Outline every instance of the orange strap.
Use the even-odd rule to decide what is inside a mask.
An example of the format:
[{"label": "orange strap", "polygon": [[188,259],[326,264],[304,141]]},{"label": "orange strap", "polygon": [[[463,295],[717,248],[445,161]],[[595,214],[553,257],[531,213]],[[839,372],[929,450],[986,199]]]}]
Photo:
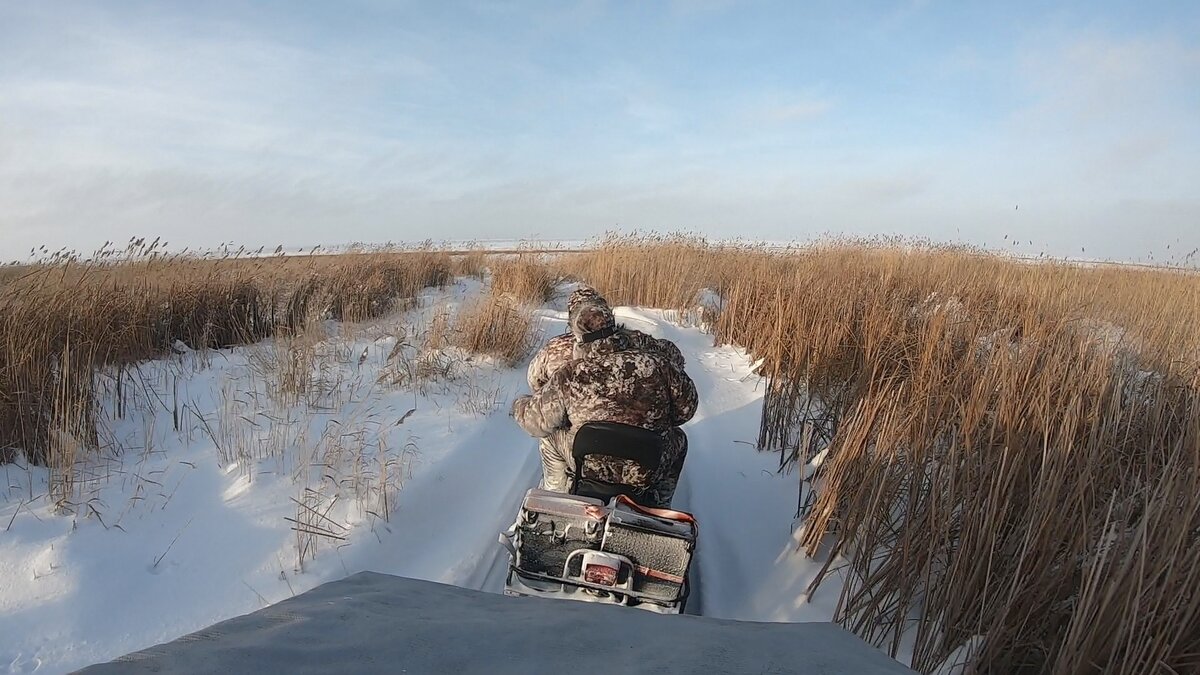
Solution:
[{"label": "orange strap", "polygon": [[645,576],[672,583],[681,584],[686,580],[682,577],[657,570],[641,565],[637,565],[636,568],[638,572]]},{"label": "orange strap", "polygon": [[687,522],[698,528],[698,525],[695,519],[691,514],[675,510],[646,507],[638,504],[625,495],[622,494],[617,496],[618,502],[629,505],[632,509],[647,515],[678,521]]}]

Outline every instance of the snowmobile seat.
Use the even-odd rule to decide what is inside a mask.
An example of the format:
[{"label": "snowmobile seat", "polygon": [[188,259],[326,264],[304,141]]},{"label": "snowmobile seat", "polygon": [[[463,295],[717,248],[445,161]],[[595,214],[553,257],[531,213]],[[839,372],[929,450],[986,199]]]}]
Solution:
[{"label": "snowmobile seat", "polygon": [[652,475],[658,471],[666,447],[667,439],[665,433],[613,422],[590,422],[583,425],[577,433],[572,448],[572,454],[576,468],[570,493],[580,496],[597,498],[607,502],[618,495],[624,495],[636,501],[642,496],[639,488],[583,476],[584,461],[589,457],[604,456],[633,461],[641,465]]}]

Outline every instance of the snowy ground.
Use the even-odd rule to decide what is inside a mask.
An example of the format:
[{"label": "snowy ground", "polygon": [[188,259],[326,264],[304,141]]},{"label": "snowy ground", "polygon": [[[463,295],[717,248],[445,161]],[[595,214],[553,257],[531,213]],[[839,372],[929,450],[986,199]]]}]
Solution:
[{"label": "snowy ground", "polygon": [[[1,467],[0,532],[0,671],[55,673],[114,658],[285,599],[330,580],[369,570],[499,592],[506,559],[495,538],[511,522],[524,491],[540,477],[535,444],[507,416],[510,401],[525,390],[524,371],[446,351],[422,361],[419,340],[441,313],[482,290],[478,282],[462,281],[447,289],[423,294],[419,307],[365,326],[328,325],[308,342],[271,343],[205,354],[187,351],[140,367],[124,380],[137,394],[120,419],[111,403],[104,438],[123,451],[89,467],[90,479],[78,485],[73,514],[56,513],[47,503],[48,473],[16,465]],[[674,506],[694,512],[701,527],[691,611],[720,618],[771,621],[829,621],[839,589],[832,579],[809,601],[803,591],[823,564],[797,554],[792,534],[799,476],[777,474],[777,456],[753,450],[763,394],[746,355],[734,347],[712,347],[710,335],[672,322],[659,310],[618,308],[618,318],[629,326],[677,342],[700,392],[700,409],[686,429],[691,447]],[[565,330],[562,299],[539,312],[546,336]]]}]

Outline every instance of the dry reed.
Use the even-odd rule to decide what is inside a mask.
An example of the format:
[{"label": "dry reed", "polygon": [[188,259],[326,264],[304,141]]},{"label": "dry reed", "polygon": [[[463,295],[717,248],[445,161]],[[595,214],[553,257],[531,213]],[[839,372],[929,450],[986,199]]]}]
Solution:
[{"label": "dry reed", "polygon": [[[559,274],[588,280],[615,303],[692,310],[703,288],[721,295],[721,311],[709,317],[716,340],[746,347],[767,379],[759,447],[779,451],[782,469],[825,451],[814,499],[808,505],[803,544],[810,554],[823,546],[849,560],[836,620],[892,653],[911,647],[915,668],[931,671],[963,644],[975,643],[974,666],[978,672],[1197,672],[1200,663],[1200,405],[1200,276],[1174,271],[1021,263],[962,250],[855,244],[772,252],[755,246],[713,246],[693,237],[609,238],[596,250],[561,257],[552,271],[528,254],[495,262],[492,294],[469,304],[436,331],[453,345],[515,364],[532,348],[532,318],[518,301],[546,301]],[[123,262],[62,260],[0,276],[0,452],[24,451],[67,483],[78,456],[95,446],[96,372],[162,354],[177,340],[193,348],[226,346],[273,335],[292,336],[322,317],[355,320],[379,314],[420,289],[481,265],[434,252],[221,260],[166,259],[150,252]],[[301,500],[298,518],[316,511]]]},{"label": "dry reed", "polygon": [[24,454],[31,462],[49,465],[56,477],[56,500],[69,493],[70,469],[80,452],[96,448],[97,372],[103,367],[115,368],[161,355],[179,343],[193,349],[220,348],[259,340],[268,336],[297,334],[313,319],[363,320],[389,311],[398,299],[413,297],[421,288],[446,283],[452,270],[449,255],[432,250],[325,256],[205,259],[161,255],[156,246],[138,241],[122,252],[105,251],[89,261],[62,255],[25,269],[19,277],[5,282],[0,300],[0,455]]},{"label": "dry reed", "polygon": [[479,249],[469,250],[452,256],[454,276],[470,277],[482,280],[486,273],[489,255],[487,251]]},{"label": "dry reed", "polygon": [[558,279],[550,267],[543,263],[533,254],[520,254],[514,257],[510,256],[497,257],[491,264],[492,279],[491,288],[494,295],[508,295],[520,302],[539,304],[549,301],[555,294]]},{"label": "dry reed", "polygon": [[525,360],[539,341],[536,322],[530,307],[514,301],[508,296],[498,293],[494,289],[491,293],[471,301],[459,308],[449,338],[453,345],[468,352],[493,357],[506,366],[512,367]]},{"label": "dry reed", "polygon": [[645,240],[611,239],[594,252],[562,259],[566,271],[596,284],[613,302],[687,308],[702,287],[720,291],[724,306],[713,327],[717,341],[740,344],[761,360],[767,384],[759,446],[778,450],[785,468],[828,448],[815,499],[808,506],[803,544],[810,554],[825,546],[850,560],[836,620],[894,654],[909,640],[916,669],[932,671],[963,643],[976,642],[975,667],[980,672],[1196,672],[1200,661],[1200,403],[1200,275],[1172,271],[1021,263],[961,250],[838,245],[783,252],[744,247],[718,247],[678,236]]}]

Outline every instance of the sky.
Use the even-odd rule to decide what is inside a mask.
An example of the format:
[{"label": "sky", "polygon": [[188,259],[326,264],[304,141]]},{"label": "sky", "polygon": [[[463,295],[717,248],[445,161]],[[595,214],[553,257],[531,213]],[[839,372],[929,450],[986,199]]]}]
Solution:
[{"label": "sky", "polygon": [[432,239],[584,239],[612,230],[699,233],[710,237],[802,241],[817,237],[894,235],[991,247],[1021,254],[1198,264],[1200,241],[1200,2],[982,2],[925,0],[892,2],[580,1],[442,1],[96,2],[0,0],[0,260],[19,258],[35,246],[91,251],[105,242],[162,236],[174,248],[233,244],[302,246]]}]

